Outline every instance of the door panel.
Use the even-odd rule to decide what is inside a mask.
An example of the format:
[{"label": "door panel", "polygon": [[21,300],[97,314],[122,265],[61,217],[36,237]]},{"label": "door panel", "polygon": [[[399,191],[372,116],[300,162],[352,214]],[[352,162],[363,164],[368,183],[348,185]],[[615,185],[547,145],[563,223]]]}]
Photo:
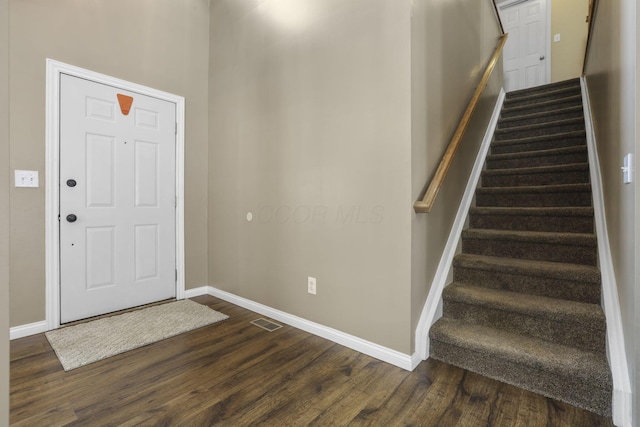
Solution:
[{"label": "door panel", "polygon": [[[176,106],[172,103],[63,74],[61,78],[60,133],[60,220],[61,323],[67,322],[174,297],[176,289],[175,272],[175,142]],[[118,94],[130,96],[134,98],[129,115],[122,114],[117,99]],[[68,220],[68,215],[75,215],[75,221]],[[75,180],[75,185],[68,185],[67,180]]]},{"label": "door panel", "polygon": [[136,207],[156,207],[158,206],[159,156],[159,148],[158,144],[151,142],[139,141],[135,141],[135,193]]},{"label": "door panel", "polygon": [[87,227],[86,232],[86,271],[87,289],[94,289],[109,286],[115,285],[115,267],[114,263],[115,253],[115,227]]},{"label": "door panel", "polygon": [[115,139],[113,136],[89,134],[89,132],[86,136],[86,186],[87,190],[86,199],[88,208],[107,207],[114,207],[114,184],[116,172],[115,169]]},{"label": "door panel", "polygon": [[159,229],[158,225],[138,225],[135,229],[135,260],[136,280],[139,281],[149,279],[157,278],[158,274],[158,266],[159,262],[158,258],[159,250]]}]

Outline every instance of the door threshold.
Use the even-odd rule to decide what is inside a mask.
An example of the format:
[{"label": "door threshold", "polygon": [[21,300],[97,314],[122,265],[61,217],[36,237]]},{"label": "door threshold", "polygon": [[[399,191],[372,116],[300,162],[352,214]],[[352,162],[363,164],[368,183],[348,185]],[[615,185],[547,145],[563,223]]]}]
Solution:
[{"label": "door threshold", "polygon": [[176,297],[163,300],[146,304],[133,307],[117,311],[94,316],[61,324],[60,323],[60,327],[74,326],[75,325],[85,323],[92,321],[110,317],[131,312],[145,308],[164,304],[177,301]]}]

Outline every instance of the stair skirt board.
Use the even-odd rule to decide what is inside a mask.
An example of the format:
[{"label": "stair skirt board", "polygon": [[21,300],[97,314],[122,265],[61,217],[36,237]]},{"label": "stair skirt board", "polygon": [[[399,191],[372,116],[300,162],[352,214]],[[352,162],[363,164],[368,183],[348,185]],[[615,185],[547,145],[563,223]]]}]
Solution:
[{"label": "stair skirt board", "polygon": [[505,97],[504,89],[501,89],[485,134],[478,153],[447,241],[440,260],[417,326],[415,336],[416,352],[423,361],[429,357],[429,340],[428,336],[430,327],[440,316],[439,310],[441,301],[442,293],[446,283],[467,217],[468,212],[473,200],[476,188],[480,178],[489,149],[500,115]]},{"label": "stair skirt board", "polygon": [[[422,358],[432,357],[612,418],[617,426],[631,423],[631,394],[619,312],[602,205],[602,192],[585,83],[582,78],[509,94],[502,93],[483,142],[432,284],[416,330],[416,350]],[[446,282],[453,268],[453,283]],[[462,254],[454,254],[461,242]],[[475,195],[476,208],[469,208]],[[468,229],[462,230],[468,216]]]},{"label": "stair skirt board", "polygon": [[607,325],[607,355],[611,369],[613,388],[612,417],[615,426],[632,426],[632,399],[631,382],[625,348],[621,314],[617,289],[617,284],[614,272],[605,214],[601,173],[593,124],[587,81],[582,76],[581,83],[587,142],[591,175],[591,182],[593,189],[593,201],[595,222],[598,239],[599,262],[602,279],[602,299]]}]

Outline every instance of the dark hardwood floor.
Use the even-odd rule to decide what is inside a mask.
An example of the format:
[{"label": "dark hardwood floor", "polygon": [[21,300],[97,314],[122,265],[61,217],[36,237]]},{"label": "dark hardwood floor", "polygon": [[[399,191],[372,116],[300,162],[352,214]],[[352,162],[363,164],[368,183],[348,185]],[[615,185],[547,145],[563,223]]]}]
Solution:
[{"label": "dark hardwood floor", "polygon": [[331,426],[350,425],[497,426],[612,426],[611,420],[594,414],[434,360],[425,361],[413,372],[408,372],[286,325],[275,332],[269,332],[248,323],[262,316],[215,298],[205,296],[194,299],[230,316],[228,320],[193,331],[65,373],[43,334],[16,340],[11,343],[11,426],[126,426],[149,425],[167,426],[252,425],[279,426],[320,425]]}]

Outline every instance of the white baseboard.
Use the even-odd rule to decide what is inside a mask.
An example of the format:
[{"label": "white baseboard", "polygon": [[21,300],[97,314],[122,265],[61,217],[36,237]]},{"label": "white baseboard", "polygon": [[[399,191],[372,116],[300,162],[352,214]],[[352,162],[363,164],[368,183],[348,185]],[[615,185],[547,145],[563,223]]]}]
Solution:
[{"label": "white baseboard", "polygon": [[505,95],[504,89],[501,89],[490,121],[487,128],[464,193],[441,258],[439,263],[416,329],[415,337],[416,347],[416,353],[425,361],[429,355],[429,340],[428,335],[431,325],[438,319],[440,311],[438,309],[442,295],[461,234],[467,215],[475,194],[476,189],[500,114]]},{"label": "white baseboard", "polygon": [[[409,371],[413,370],[421,361],[420,357],[416,354],[412,356],[385,347],[346,333],[296,316],[213,287],[207,287],[208,294],[257,313],[329,340],[375,358]],[[202,288],[187,290],[187,295],[191,292],[200,296]]]},{"label": "white baseboard", "polygon": [[45,332],[48,330],[48,326],[47,321],[41,321],[23,325],[10,328],[10,340],[12,340],[29,336]]},{"label": "white baseboard", "polygon": [[208,295],[209,293],[209,287],[207,286],[201,286],[201,287],[190,289],[186,289],[184,294],[186,299],[192,298],[203,295]]},{"label": "white baseboard", "polygon": [[607,353],[612,374],[613,384],[612,417],[615,426],[632,426],[632,393],[624,341],[624,336],[616,278],[614,272],[605,214],[601,172],[595,138],[588,89],[586,79],[582,77],[581,82],[583,105],[585,118],[590,174],[593,197],[594,212],[598,245],[598,252],[601,272],[603,305],[607,326]]},{"label": "white baseboard", "polygon": [[[211,295],[257,313],[321,337],[406,370],[412,371],[422,360],[418,354],[408,355],[323,325],[287,313],[210,286],[201,286],[201,287],[185,290],[185,298],[192,298],[203,295]],[[15,339],[47,331],[47,321],[43,321],[26,325],[10,328],[10,339]]]}]

